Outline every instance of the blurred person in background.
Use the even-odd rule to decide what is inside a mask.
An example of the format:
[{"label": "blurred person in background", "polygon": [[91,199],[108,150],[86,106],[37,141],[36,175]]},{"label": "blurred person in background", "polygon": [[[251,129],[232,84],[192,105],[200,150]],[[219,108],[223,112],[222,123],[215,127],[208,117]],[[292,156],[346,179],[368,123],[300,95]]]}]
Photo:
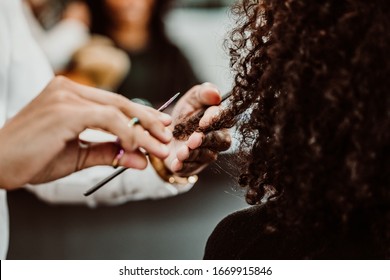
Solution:
[{"label": "blurred person in background", "polygon": [[125,96],[141,98],[157,107],[175,93],[191,87],[199,82],[190,64],[178,47],[169,40],[165,32],[163,19],[173,1],[170,0],[87,0],[91,15],[91,33],[106,36],[111,39],[117,47],[125,51],[130,59],[131,69],[115,91]]},{"label": "blurred person in background", "polygon": [[24,10],[29,26],[34,37],[43,50],[55,72],[57,73],[63,71],[67,66],[75,52],[89,41],[90,37],[89,31],[90,21],[89,11],[87,5],[81,1],[69,1],[65,2],[49,0],[24,0]]},{"label": "blurred person in background", "polygon": [[55,73],[65,76],[76,82],[95,87],[111,91],[115,90],[128,72],[130,68],[130,63],[126,53],[115,47],[113,42],[109,39],[105,37],[91,37],[89,28],[90,24],[90,16],[88,6],[81,0],[60,1],[46,0],[24,0],[24,10],[32,33],[47,57]]}]

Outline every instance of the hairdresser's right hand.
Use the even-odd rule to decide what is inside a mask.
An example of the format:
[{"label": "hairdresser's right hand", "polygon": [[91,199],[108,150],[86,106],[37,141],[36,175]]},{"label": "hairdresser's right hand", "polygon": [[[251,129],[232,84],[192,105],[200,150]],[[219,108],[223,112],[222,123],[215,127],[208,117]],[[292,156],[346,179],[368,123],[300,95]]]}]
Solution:
[{"label": "hairdresser's right hand", "polygon": [[[192,175],[197,174],[217,159],[219,153],[228,149],[231,144],[231,139],[230,132],[226,129],[211,131],[205,134],[200,132],[193,132],[186,141],[174,139],[171,144],[171,153],[165,160],[165,164],[168,169],[176,175],[187,177]],[[210,83],[204,83],[191,88],[176,104],[172,113],[173,123],[171,127],[192,116],[193,116],[203,109],[207,109],[197,125],[201,127],[206,127],[211,124],[215,117],[220,111],[219,105],[221,101],[221,96],[219,91],[216,86]]]},{"label": "hairdresser's right hand", "polygon": [[[147,166],[147,160],[145,156],[139,149],[141,147],[151,154],[163,159],[168,156],[168,149],[166,145],[172,139],[172,133],[166,126],[171,123],[171,117],[148,107],[134,103],[120,95],[77,84],[63,77],[57,77],[52,80],[42,93],[11,119],[0,130],[0,188],[12,189],[20,187],[27,183],[44,183],[59,178],[74,172],[79,151],[78,140],[78,134],[87,128],[99,128],[117,135],[125,152],[119,164],[131,168],[142,169]],[[82,168],[98,165],[111,165],[119,149],[115,143],[107,143],[93,146],[90,150]],[[128,123],[134,117],[138,117],[141,123],[130,128]]]}]

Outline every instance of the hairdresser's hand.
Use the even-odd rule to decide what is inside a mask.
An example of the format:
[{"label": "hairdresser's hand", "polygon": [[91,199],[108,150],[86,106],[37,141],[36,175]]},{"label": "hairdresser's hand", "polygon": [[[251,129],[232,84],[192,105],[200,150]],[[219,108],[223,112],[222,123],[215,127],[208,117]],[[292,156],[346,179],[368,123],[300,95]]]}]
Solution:
[{"label": "hairdresser's hand", "polygon": [[[166,126],[171,123],[171,117],[148,107],[134,103],[119,95],[74,83],[65,78],[59,77],[53,79],[40,95],[36,98],[0,129],[0,187],[10,189],[19,187],[27,183],[42,183],[62,177],[75,171],[76,163],[79,151],[78,140],[78,134],[87,128],[99,128],[117,135],[125,152],[119,163],[123,166],[139,169],[145,168],[147,164],[147,159],[139,149],[141,147],[151,154],[163,159],[168,156],[169,151],[166,143],[170,142],[172,135],[170,129]],[[110,165],[118,152],[118,147],[114,142],[92,146],[88,154],[83,149],[80,156],[85,157],[85,163],[80,168],[84,168],[96,165]],[[134,117],[139,117],[140,124],[128,128],[129,121]]]},{"label": "hairdresser's hand", "polygon": [[[181,176],[187,176],[199,173],[202,170],[209,164],[216,160],[219,152],[227,150],[230,146],[231,142],[231,138],[228,130],[222,130],[218,131],[213,131],[206,134],[195,132],[185,141],[173,140],[170,146],[171,151],[169,156],[165,161],[166,166],[173,172]],[[191,89],[178,101],[173,110],[172,115],[173,120],[172,127],[185,118],[189,117],[197,113],[202,109],[208,107],[199,123],[201,127],[208,125],[212,121],[215,114],[219,112],[219,107],[215,106],[220,104],[221,100],[221,96],[217,88],[213,85],[209,83],[196,86]]]}]

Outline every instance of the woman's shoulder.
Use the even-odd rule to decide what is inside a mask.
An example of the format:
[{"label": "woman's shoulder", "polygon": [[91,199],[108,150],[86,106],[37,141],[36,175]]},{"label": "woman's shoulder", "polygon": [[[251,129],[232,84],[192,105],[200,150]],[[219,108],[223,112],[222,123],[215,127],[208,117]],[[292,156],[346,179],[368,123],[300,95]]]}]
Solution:
[{"label": "woman's shoulder", "polygon": [[266,211],[264,211],[263,207],[258,206],[254,206],[233,213],[224,218],[216,227],[208,239],[206,246],[204,258],[207,259],[233,259],[240,258],[236,256],[243,248],[247,246],[248,242],[251,243],[253,239],[257,237],[266,219]]},{"label": "woman's shoulder", "polygon": [[261,218],[265,211],[264,212],[264,207],[260,206],[250,206],[252,207],[245,208],[243,209],[230,214],[223,219],[218,225],[216,229],[220,227],[224,227],[228,226],[229,227],[232,225],[244,225],[245,227],[249,226],[247,222],[250,221],[251,226],[254,222],[259,222],[260,217]]},{"label": "woman's shoulder", "polygon": [[309,224],[294,225],[287,226],[279,221],[285,219],[278,215],[274,205],[260,207],[255,206],[230,214],[219,223],[207,241],[204,257],[206,259],[383,259],[386,255],[386,249],[377,244],[373,235],[368,232],[369,222],[365,223],[362,215],[358,215],[359,219],[357,225],[346,228],[336,223],[330,223],[324,228],[316,228]]}]

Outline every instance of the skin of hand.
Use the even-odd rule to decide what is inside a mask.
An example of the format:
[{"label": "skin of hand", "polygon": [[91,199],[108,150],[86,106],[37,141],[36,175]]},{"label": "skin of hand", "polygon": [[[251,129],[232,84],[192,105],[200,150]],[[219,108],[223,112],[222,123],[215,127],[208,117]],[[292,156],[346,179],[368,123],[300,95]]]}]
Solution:
[{"label": "skin of hand", "polygon": [[[227,150],[231,144],[231,137],[229,131],[225,130],[213,131],[206,134],[198,132],[194,132],[186,141],[173,140],[170,145],[170,153],[169,157],[165,159],[165,164],[171,171],[180,176],[190,176],[198,173],[210,164],[216,160],[219,152]],[[186,93],[177,103],[173,109],[172,114],[173,122],[171,126],[172,129],[180,121],[197,113],[202,109],[208,107],[199,123],[200,127],[204,127],[210,124],[215,116],[220,110],[218,106],[221,101],[221,96],[216,86],[210,83],[203,83],[205,84],[195,86]]]},{"label": "skin of hand", "polygon": [[[131,168],[142,169],[148,165],[145,155],[139,150],[140,146],[149,153],[163,159],[168,156],[169,150],[167,144],[172,140],[172,132],[167,126],[171,124],[172,120],[170,116],[148,107],[130,101],[121,95],[77,84],[63,77],[55,77],[40,94],[0,129],[0,188],[11,189],[20,187],[27,183],[44,183],[64,176],[74,172],[79,150],[78,134],[87,128],[101,129],[118,136],[122,147],[125,152],[120,161],[120,165]],[[91,146],[82,169],[96,165],[110,165],[118,152],[118,145],[114,142]],[[131,127],[127,126],[133,117],[139,118],[140,123]]]}]

